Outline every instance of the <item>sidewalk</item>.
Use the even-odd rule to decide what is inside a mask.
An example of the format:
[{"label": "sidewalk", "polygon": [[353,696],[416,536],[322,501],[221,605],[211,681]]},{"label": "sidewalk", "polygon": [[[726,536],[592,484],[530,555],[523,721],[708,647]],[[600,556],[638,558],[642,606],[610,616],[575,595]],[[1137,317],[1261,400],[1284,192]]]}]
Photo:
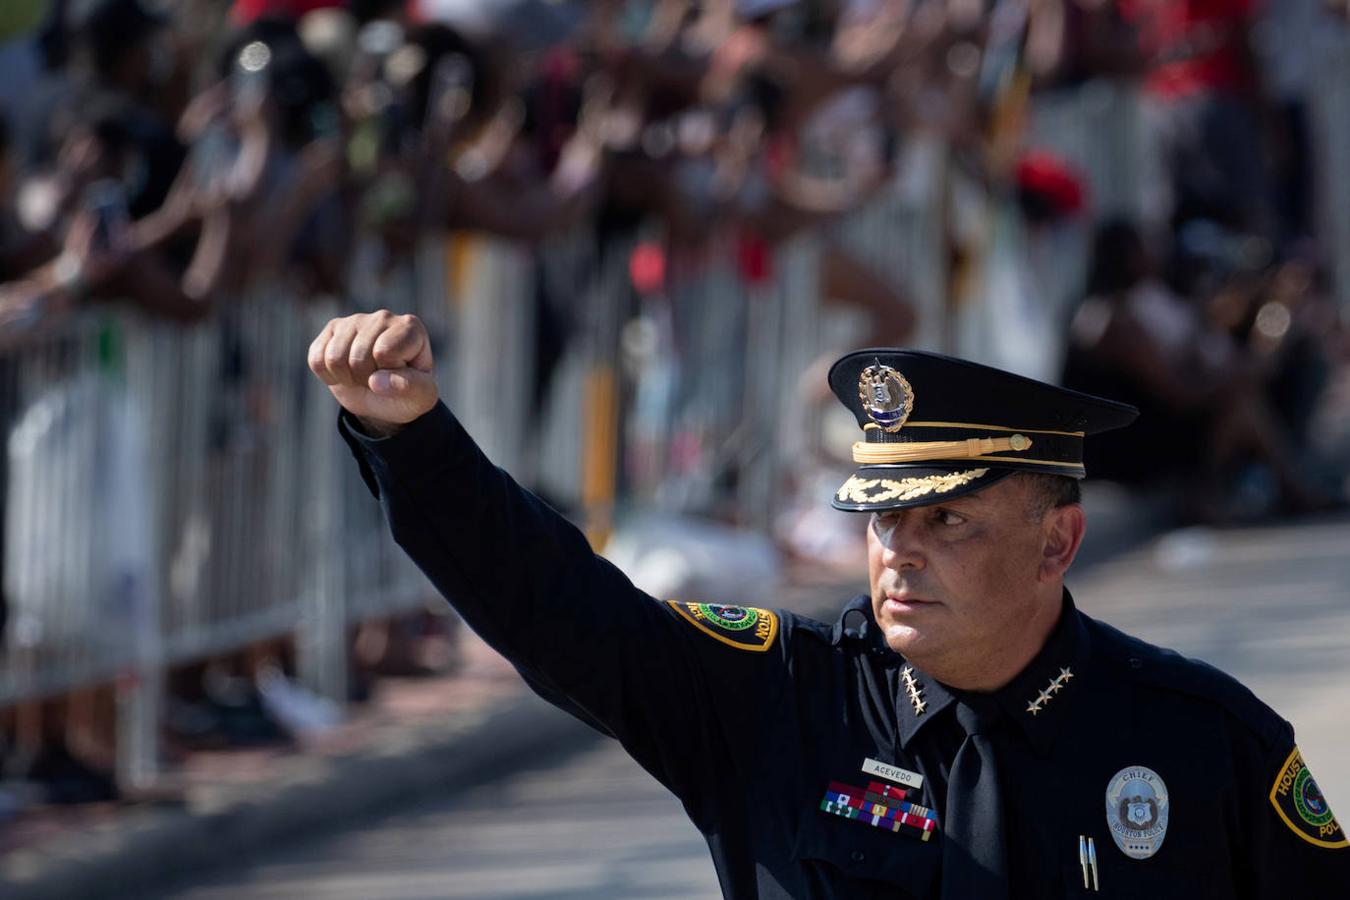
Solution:
[{"label": "sidewalk", "polygon": [[505,661],[470,635],[463,669],[453,677],[380,680],[374,700],[353,710],[352,719],[317,742],[299,747],[194,753],[168,784],[181,789],[186,802],[171,806],[102,804],[82,809],[54,809],[32,821],[0,825],[7,853],[0,861],[0,895],[9,898],[83,898],[136,896],[165,878],[227,861],[270,844],[434,790],[482,781],[523,763],[534,743],[585,740],[586,729],[532,697]]},{"label": "sidewalk", "polygon": [[[0,895],[12,899],[137,897],[166,882],[204,868],[225,865],[250,853],[309,832],[322,831],[433,792],[458,791],[530,764],[543,746],[560,753],[594,740],[594,732],[537,699],[524,687],[512,667],[471,635],[466,635],[465,665],[453,678],[380,679],[374,700],[353,710],[353,719],[320,741],[302,748],[197,753],[172,777],[187,799],[178,806],[103,805],[79,810],[55,810],[47,819],[0,826]],[[1088,498],[1094,533],[1084,562],[1103,560],[1148,536],[1153,519],[1139,503],[1109,492]],[[790,573],[788,586],[776,595],[773,605],[825,617],[866,584],[861,559],[857,578],[799,567]]]}]

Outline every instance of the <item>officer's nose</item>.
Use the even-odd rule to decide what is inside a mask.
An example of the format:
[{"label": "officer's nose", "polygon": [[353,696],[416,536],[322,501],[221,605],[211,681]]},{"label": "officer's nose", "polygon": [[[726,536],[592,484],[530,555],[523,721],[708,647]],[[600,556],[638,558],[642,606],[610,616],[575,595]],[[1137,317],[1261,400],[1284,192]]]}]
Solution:
[{"label": "officer's nose", "polygon": [[879,515],[873,521],[875,536],[882,548],[881,563],[889,569],[915,569],[924,567],[924,558],[919,532],[921,521],[921,511],[916,509],[894,511]]}]

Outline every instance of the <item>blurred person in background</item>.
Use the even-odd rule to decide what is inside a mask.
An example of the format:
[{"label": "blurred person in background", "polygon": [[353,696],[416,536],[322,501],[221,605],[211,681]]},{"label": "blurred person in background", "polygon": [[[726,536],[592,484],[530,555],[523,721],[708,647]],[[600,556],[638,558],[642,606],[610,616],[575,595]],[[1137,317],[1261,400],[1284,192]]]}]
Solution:
[{"label": "blurred person in background", "polygon": [[1212,219],[1271,240],[1276,235],[1275,198],[1267,149],[1281,131],[1254,52],[1253,33],[1260,0],[1116,0],[1122,17],[1138,34],[1136,70],[1143,79],[1143,112],[1154,161],[1161,176],[1149,205],[1147,230],[1161,234],[1171,225],[1193,218]]},{"label": "blurred person in background", "polygon": [[160,207],[184,158],[184,149],[173,133],[173,125],[182,109],[177,90],[168,90],[178,72],[170,21],[161,14],[152,12],[139,0],[91,0],[84,4],[72,4],[68,26],[71,36],[70,91],[54,111],[54,115],[77,116],[89,106],[118,105],[123,127],[140,152],[140,164],[127,172],[128,211],[136,219]]},{"label": "blurred person in background", "polygon": [[[45,194],[42,221],[45,235],[60,238],[61,252],[4,287],[6,302],[12,306],[50,303],[53,311],[68,311],[86,299],[125,301],[152,314],[184,321],[200,321],[208,310],[223,267],[211,235],[225,214],[218,205],[209,211],[199,206],[193,215],[207,223],[197,244],[175,247],[166,244],[175,232],[162,226],[166,210],[159,208],[137,221],[132,212],[133,197],[143,197],[149,163],[135,125],[139,117],[116,96],[105,96],[85,107],[68,121],[56,120],[62,136],[56,165],[47,173],[31,176],[27,189]],[[198,202],[179,196],[174,202],[190,207]]]},{"label": "blurred person in background", "polygon": [[262,282],[289,279],[306,295],[337,292],[343,282],[349,230],[346,211],[340,195],[342,168],[342,127],[333,77],[323,63],[307,50],[290,20],[259,19],[237,33],[221,55],[222,81],[211,90],[221,106],[201,125],[193,151],[204,180],[223,170],[224,187],[242,223],[229,250],[232,291]]},{"label": "blurred person in background", "polygon": [[[1311,512],[1337,503],[1336,497],[1319,486],[1301,455],[1300,436],[1272,403],[1270,369],[1238,342],[1234,334],[1210,319],[1203,307],[1176,293],[1165,283],[1138,227],[1118,219],[1100,226],[1095,237],[1087,297],[1072,318],[1064,384],[1083,390],[1111,390],[1141,407],[1140,421],[1129,434],[1088,456],[1095,473],[1129,483],[1154,484],[1161,473],[1180,480],[1186,515],[1219,522],[1232,515],[1232,487],[1244,464],[1255,462],[1267,468],[1278,483],[1278,508],[1287,512]],[[1321,385],[1303,383],[1302,409],[1314,405]]]}]

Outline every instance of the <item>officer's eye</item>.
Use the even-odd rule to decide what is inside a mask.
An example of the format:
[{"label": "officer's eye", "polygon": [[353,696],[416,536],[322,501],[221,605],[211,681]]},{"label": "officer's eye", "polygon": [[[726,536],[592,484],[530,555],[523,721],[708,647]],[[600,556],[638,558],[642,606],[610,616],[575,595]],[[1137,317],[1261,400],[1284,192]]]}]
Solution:
[{"label": "officer's eye", "polygon": [[938,508],[935,512],[935,517],[940,524],[950,526],[954,526],[963,524],[967,521],[965,517],[951,510],[943,508]]},{"label": "officer's eye", "polygon": [[889,514],[879,513],[874,515],[873,521],[875,530],[879,533],[883,533],[894,529],[898,523],[900,517],[896,514]]}]

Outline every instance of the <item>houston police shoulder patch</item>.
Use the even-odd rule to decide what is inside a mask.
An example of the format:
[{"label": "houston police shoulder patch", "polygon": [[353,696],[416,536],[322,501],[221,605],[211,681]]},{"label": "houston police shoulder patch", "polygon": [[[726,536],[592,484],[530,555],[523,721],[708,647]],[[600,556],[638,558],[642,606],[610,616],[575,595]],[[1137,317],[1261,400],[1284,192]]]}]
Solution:
[{"label": "houston police shoulder patch", "polygon": [[678,615],[703,633],[725,644],[743,650],[754,652],[764,652],[771,647],[778,633],[778,618],[776,614],[764,609],[727,605],[673,601],[666,602]]},{"label": "houston police shoulder patch", "polygon": [[1302,839],[1317,846],[1330,849],[1350,847],[1350,843],[1303,760],[1300,751],[1295,747],[1276,776],[1269,795],[1275,810],[1284,823]]}]

